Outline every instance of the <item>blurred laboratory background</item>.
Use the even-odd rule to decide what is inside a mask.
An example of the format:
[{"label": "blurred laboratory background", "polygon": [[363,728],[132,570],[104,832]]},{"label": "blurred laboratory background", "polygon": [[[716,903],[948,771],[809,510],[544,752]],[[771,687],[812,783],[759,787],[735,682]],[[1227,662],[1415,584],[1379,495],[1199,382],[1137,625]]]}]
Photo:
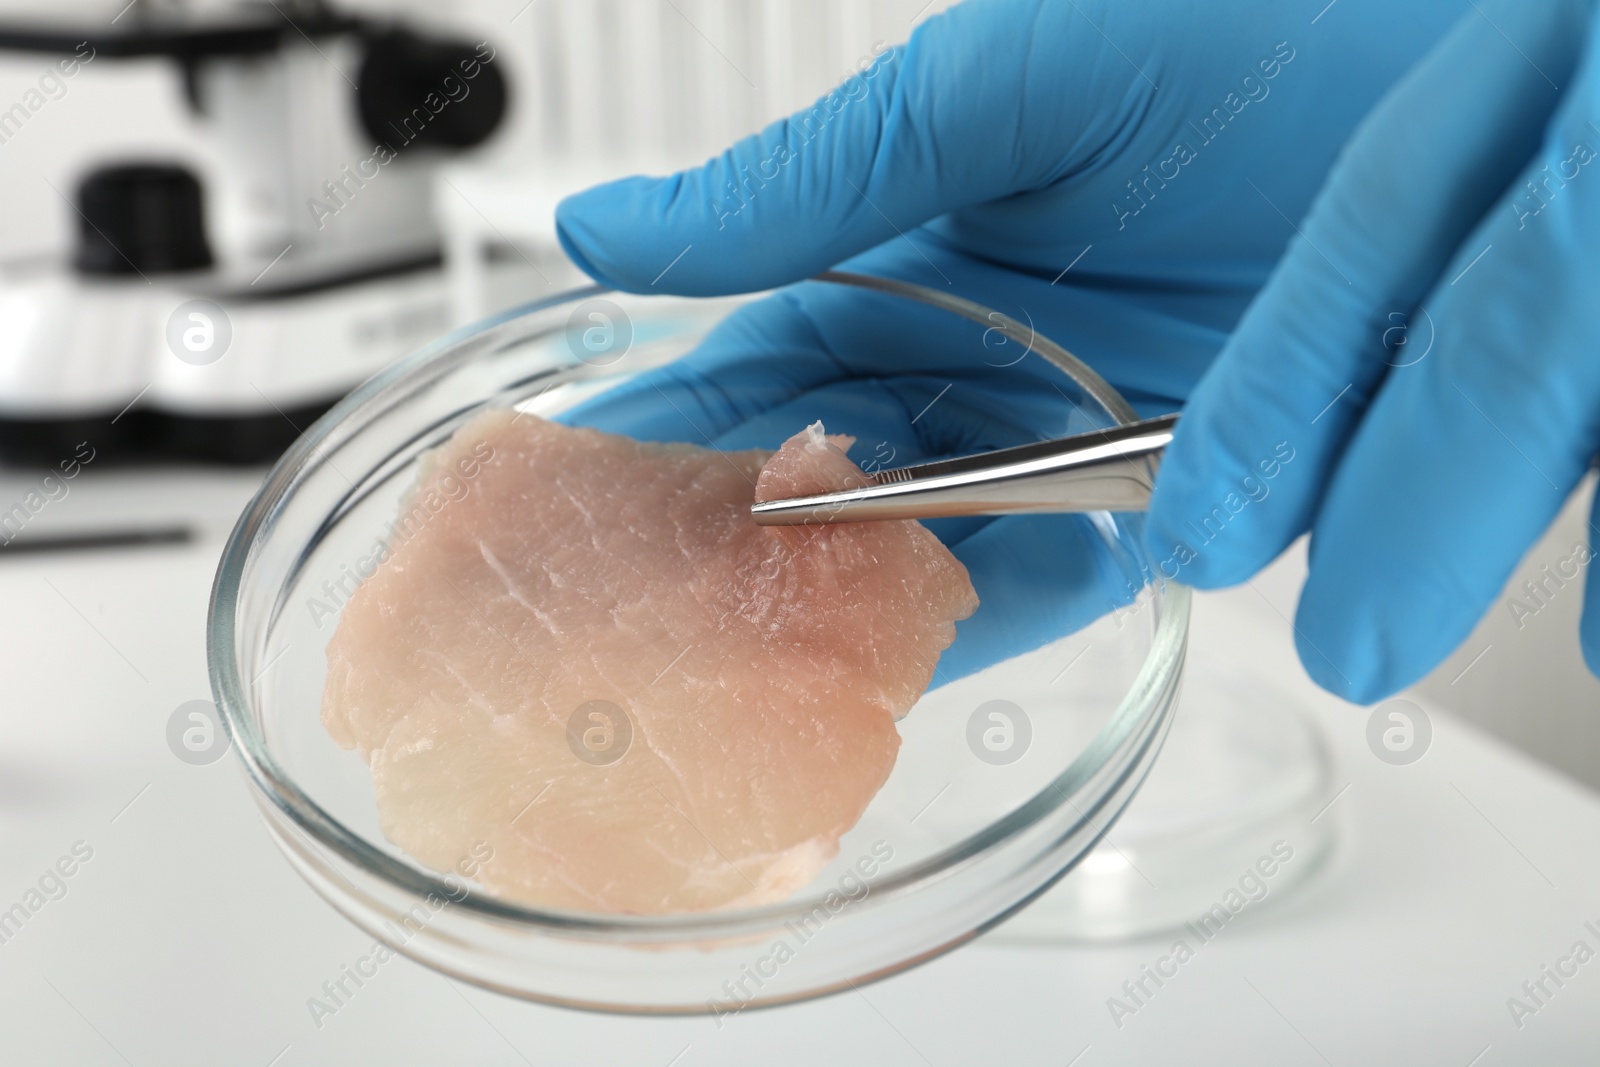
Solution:
[{"label": "blurred laboratory background", "polygon": [[[561,197],[607,178],[688,167],[826,92],[951,0],[0,0],[0,817],[0,915],[81,844],[99,859],[18,934],[0,922],[0,1063],[625,1062],[673,1067],[708,1062],[1108,1062],[1100,1033],[1118,1033],[1131,1063],[1175,1053],[1192,1063],[1261,1033],[1277,1034],[1287,1052],[1254,1045],[1253,1062],[1311,1062],[1299,1031],[1404,1035],[1433,1058],[1465,1064],[1484,1040],[1509,1043],[1501,998],[1571,938],[1542,892],[1589,878],[1593,851],[1571,847],[1600,824],[1600,683],[1585,669],[1576,637],[1583,578],[1562,578],[1588,541],[1592,475],[1458,652],[1403,698],[1435,710],[1438,742],[1416,769],[1390,765],[1367,738],[1368,713],[1315,690],[1294,658],[1291,620],[1304,566],[1303,542],[1248,587],[1198,596],[1191,654],[1263,685],[1333,756],[1301,841],[1338,839],[1317,879],[1206,956],[1214,975],[1124,1029],[1105,1020],[1105,995],[1157,957],[1147,942],[1030,951],[983,942],[864,993],[735,1022],[623,1020],[516,1004],[402,962],[332,1027],[307,1019],[306,994],[371,943],[302,884],[267,841],[232,758],[191,762],[164,732],[188,703],[206,701],[206,599],[225,539],[274,459],[347,391],[397,359],[481,317],[585,283],[555,242],[552,211]],[[1539,1017],[1534,1036],[1573,1049],[1586,1018]],[[1245,987],[1243,980],[1276,970],[1279,986]],[[1473,1043],[1445,1056],[1440,1033]]]},{"label": "blurred laboratory background", "polygon": [[[158,487],[184,464],[266,464],[338,396],[389,362],[468,321],[582,281],[554,243],[552,208],[563,195],[608,177],[681,168],[816,98],[946,0],[467,0],[448,6],[416,2],[65,0],[47,6],[9,0],[0,15],[0,431],[0,461],[23,492],[34,470],[91,441],[99,468],[160,464],[119,479],[130,501],[109,528],[77,530],[65,505],[12,534],[1,553],[103,535],[160,539],[183,526],[160,512]],[[1571,776],[1600,786],[1600,686],[1583,668],[1575,637],[1580,595],[1554,595],[1540,569],[1587,537],[1579,499],[1527,561],[1478,631],[1419,691]],[[1526,581],[1546,582],[1546,595],[1527,601]],[[412,105],[433,92],[426,114]]]}]

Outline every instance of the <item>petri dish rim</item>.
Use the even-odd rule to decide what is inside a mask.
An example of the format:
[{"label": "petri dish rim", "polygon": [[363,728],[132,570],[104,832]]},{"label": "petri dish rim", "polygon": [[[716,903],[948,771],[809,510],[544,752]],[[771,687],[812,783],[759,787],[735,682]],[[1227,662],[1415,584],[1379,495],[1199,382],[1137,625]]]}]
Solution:
[{"label": "petri dish rim", "polygon": [[[527,907],[470,888],[464,896],[436,874],[373,845],[309,797],[277,763],[259,729],[240,664],[236,618],[243,582],[274,519],[327,453],[360,432],[363,414],[379,411],[464,362],[503,350],[505,328],[540,312],[612,291],[592,284],[519,305],[447,334],[369,379],[328,411],[280,458],[241,515],[224,548],[213,587],[207,623],[207,653],[213,693],[238,756],[258,793],[311,841],[367,873],[419,897],[449,897],[452,907],[497,923],[582,940],[667,944],[730,938],[807,916],[822,898],[803,896],[757,908],[659,916],[609,915]],[[1162,602],[1151,645],[1132,685],[1096,736],[1064,769],[1024,803],[986,827],[878,883],[863,904],[877,911],[920,887],[952,873],[1033,828],[1058,811],[1109,766],[1108,762],[1143,728],[1148,732],[1134,755],[1075,822],[1092,826],[1105,805],[1116,800],[1129,775],[1147,767],[1146,750],[1164,737],[1164,723],[1149,724],[1152,713],[1171,718],[1172,704],[1162,698],[1176,687],[1183,666],[1191,591],[1172,581],[1156,585]],[[1057,366],[1117,423],[1133,422],[1138,416],[1114,388],[1066,349],[1015,320],[970,301],[895,279],[828,271],[815,280],[881,292],[937,307],[1001,332]],[[353,486],[321,522],[316,536],[300,549],[288,573],[291,579],[363,486]],[[1043,892],[1070,869],[1070,863],[1048,881],[973,930],[972,936],[997,924]],[[946,946],[888,970],[898,971],[953,946]],[[282,589],[265,628],[269,633],[281,608]]]}]

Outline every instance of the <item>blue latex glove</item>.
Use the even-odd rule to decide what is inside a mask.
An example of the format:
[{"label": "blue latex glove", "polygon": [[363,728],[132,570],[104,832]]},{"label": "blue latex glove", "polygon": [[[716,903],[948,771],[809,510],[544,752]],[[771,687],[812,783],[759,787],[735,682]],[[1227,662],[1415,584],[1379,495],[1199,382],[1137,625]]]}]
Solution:
[{"label": "blue latex glove", "polygon": [[[971,0],[933,18],[813,108],[741,142],[703,167],[663,179],[636,177],[570,197],[558,210],[559,233],[569,255],[594,278],[625,290],[715,295],[788,285],[833,265],[946,289],[1029,322],[1104,373],[1146,415],[1180,406],[1270,271],[1349,133],[1395,79],[1435,42],[1462,8],[1459,0],[1345,0],[1323,14],[1266,0],[1170,5],[1170,11],[1100,0]],[[1060,372],[938,312],[831,286],[800,283],[733,315],[694,355],[581,413],[584,422],[646,438],[771,447],[812,419],[861,439],[856,459],[893,465],[1017,443],[1085,428],[1059,389]],[[970,569],[984,603],[940,665],[943,681],[1069,632],[1128,598],[1127,575],[1090,549],[1100,539],[1076,516],[939,523],[934,529]]]},{"label": "blue latex glove", "polygon": [[[1301,658],[1320,685],[1358,702],[1373,702],[1422,676],[1462,642],[1583,475],[1600,441],[1600,73],[1600,26],[1588,1],[1477,0],[1476,9],[1385,99],[1355,136],[1275,275],[1196,391],[1164,465],[1146,532],[1159,552],[1186,541],[1195,553],[1182,578],[1198,586],[1227,585],[1247,578],[1308,528],[1312,531],[1310,573],[1296,621]],[[1266,500],[1215,514],[1207,534],[1199,526],[1282,441],[1295,454]],[[1581,638],[1589,666],[1600,673],[1600,581],[1590,566]],[[1549,560],[1567,576],[1546,580],[1541,596],[1574,596],[1586,550]]]}]

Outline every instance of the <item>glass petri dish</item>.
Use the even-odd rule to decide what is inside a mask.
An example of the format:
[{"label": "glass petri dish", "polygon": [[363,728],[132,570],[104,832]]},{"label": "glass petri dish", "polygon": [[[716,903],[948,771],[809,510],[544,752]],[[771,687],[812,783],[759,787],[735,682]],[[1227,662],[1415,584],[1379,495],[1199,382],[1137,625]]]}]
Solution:
[{"label": "glass petri dish", "polygon": [[[1190,595],[1177,583],[1152,582],[1135,515],[1094,514],[1079,518],[1103,565],[1084,597],[1105,599],[1104,615],[1076,631],[925,694],[900,723],[903,744],[892,774],[827,868],[785,902],[754,908],[655,917],[543,910],[498,897],[457,872],[428,869],[387,841],[379,829],[370,772],[359,755],[336,747],[319,721],[327,642],[337,625],[335,606],[380,544],[424,456],[484,408],[509,406],[552,418],[690,352],[739,301],[629,295],[588,288],[518,308],[443,339],[365,383],[314,425],[276,465],[232,532],[218,569],[208,622],[208,653],[214,693],[271,837],[301,876],[349,920],[389,946],[440,971],[500,992],[563,1006],[632,1013],[729,1013],[848,989],[932,958],[994,927],[1048,889],[1096,844],[1138,789],[1163,742],[1183,669]],[[997,332],[1054,366],[1073,415],[1065,432],[1133,421],[1135,412],[1100,377],[1058,346],[996,311],[902,282],[831,273],[821,278],[885,307],[949,317],[948,343],[987,352]],[[629,325],[632,341],[623,358],[596,359],[577,339],[596,300]],[[1003,752],[982,737],[993,722],[1005,726]],[[1136,611],[1110,616],[1132,594]]]},{"label": "glass petri dish", "polygon": [[[1102,943],[1177,933],[1208,915],[1221,899],[1253,910],[1270,899],[1275,906],[1321,870],[1336,842],[1337,817],[1326,810],[1335,792],[1331,759],[1320,731],[1294,697],[1252,675],[1201,659],[1188,664],[1178,710],[1157,764],[1112,832],[1063,880],[990,936],[1011,944]],[[1270,870],[1270,877],[1249,877],[1249,873]]]}]

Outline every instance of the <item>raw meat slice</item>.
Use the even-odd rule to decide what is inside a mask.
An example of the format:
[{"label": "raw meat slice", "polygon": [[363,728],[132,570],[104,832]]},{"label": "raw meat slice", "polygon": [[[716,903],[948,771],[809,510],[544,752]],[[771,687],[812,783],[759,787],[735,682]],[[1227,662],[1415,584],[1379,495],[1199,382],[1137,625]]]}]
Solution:
[{"label": "raw meat slice", "polygon": [[652,444],[500,410],[476,418],[429,458],[409,499],[437,501],[348,601],[328,647],[322,718],[335,742],[358,750],[370,763],[382,831],[417,860],[444,871],[486,844],[494,851],[478,877],[488,890],[523,903],[565,909],[649,914],[756,905],[782,899],[816,876],[887,778],[900,744],[895,722],[926,690],[937,658],[978,603],[963,566],[924,528],[912,521],[763,529],[748,517],[751,500],[831,490],[862,476],[843,451],[851,438],[825,438],[819,423],[796,435],[775,455]]}]

